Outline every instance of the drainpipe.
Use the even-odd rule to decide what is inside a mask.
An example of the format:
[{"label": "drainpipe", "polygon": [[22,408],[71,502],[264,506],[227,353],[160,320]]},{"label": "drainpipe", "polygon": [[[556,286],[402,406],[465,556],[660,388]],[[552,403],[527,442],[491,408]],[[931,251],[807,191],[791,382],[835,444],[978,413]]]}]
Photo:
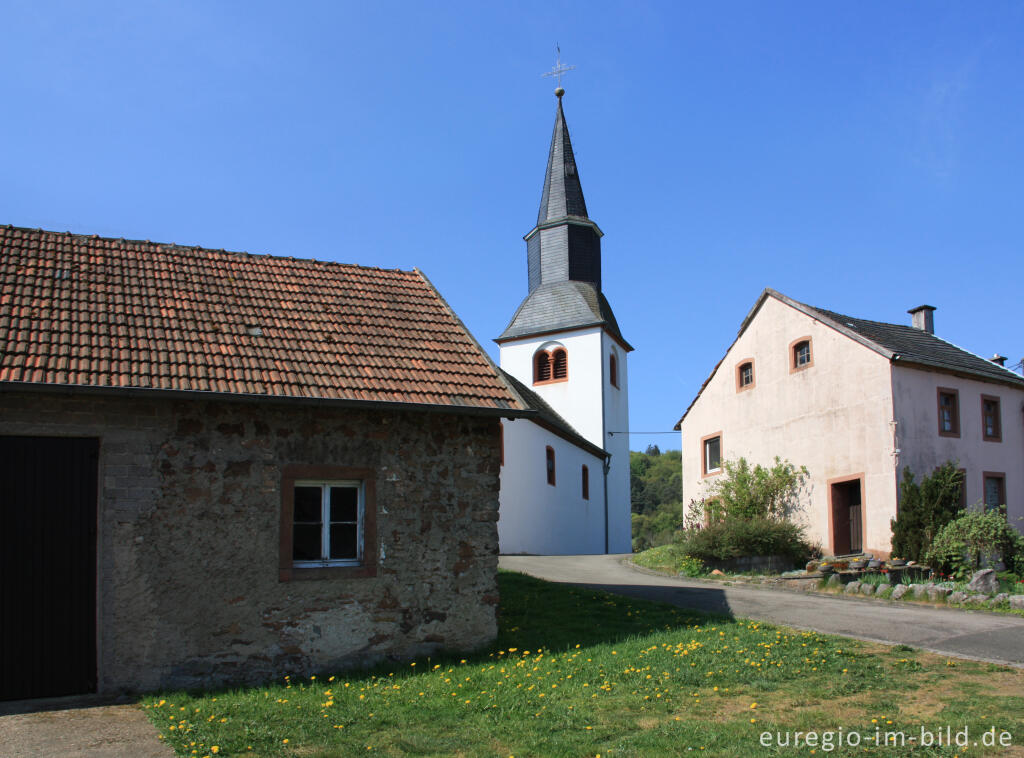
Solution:
[{"label": "drainpipe", "polygon": [[603,330],[600,334],[600,343],[601,389],[602,412],[601,417],[601,432],[602,448],[606,454],[602,467],[603,479],[604,531],[604,554],[609,554],[609,510],[607,485],[608,487],[608,475],[610,467],[610,457],[607,450],[606,416],[607,412],[606,403],[605,343]]}]

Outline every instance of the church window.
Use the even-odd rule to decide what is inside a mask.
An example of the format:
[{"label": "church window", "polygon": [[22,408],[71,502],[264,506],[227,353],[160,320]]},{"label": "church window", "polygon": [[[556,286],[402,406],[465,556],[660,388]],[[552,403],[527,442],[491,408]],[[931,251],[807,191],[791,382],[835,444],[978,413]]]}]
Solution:
[{"label": "church window", "polygon": [[562,348],[557,348],[552,354],[552,378],[556,380],[563,380],[567,379],[568,369],[567,352]]},{"label": "church window", "polygon": [[568,355],[566,349],[562,347],[557,347],[551,350],[538,350],[534,356],[534,384],[549,383],[567,381],[568,377]]},{"label": "church window", "polygon": [[618,380],[617,359],[616,355],[612,353],[609,358],[609,374],[610,382],[614,387],[618,388],[619,384]]},{"label": "church window", "polygon": [[546,450],[546,469],[547,483],[550,485],[555,486],[556,482],[555,457],[555,452],[553,448],[547,445]]},{"label": "church window", "polygon": [[589,470],[586,465],[582,465],[581,476],[582,496],[584,500],[589,500]]}]

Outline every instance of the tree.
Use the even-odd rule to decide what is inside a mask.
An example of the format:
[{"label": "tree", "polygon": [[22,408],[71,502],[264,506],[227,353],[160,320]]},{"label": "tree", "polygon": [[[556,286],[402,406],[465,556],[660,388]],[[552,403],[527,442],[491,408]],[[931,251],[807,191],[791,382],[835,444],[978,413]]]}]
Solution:
[{"label": "tree", "polygon": [[645,455],[650,456],[660,456],[661,452],[657,444],[652,444],[647,447],[645,451]]},{"label": "tree", "polygon": [[940,530],[958,515],[963,478],[955,461],[947,461],[930,476],[923,477],[920,484],[915,483],[914,475],[909,468],[905,468],[900,486],[899,504],[897,517],[891,520],[893,554],[908,560],[922,561]]}]

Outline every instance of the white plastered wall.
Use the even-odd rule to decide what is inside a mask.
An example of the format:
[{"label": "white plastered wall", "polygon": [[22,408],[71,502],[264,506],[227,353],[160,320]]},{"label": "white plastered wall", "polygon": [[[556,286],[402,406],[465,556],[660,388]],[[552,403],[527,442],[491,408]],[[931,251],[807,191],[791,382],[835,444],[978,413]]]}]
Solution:
[{"label": "white plastered wall", "polygon": [[[500,550],[503,554],[595,554],[604,552],[604,496],[601,459],[526,419],[503,420],[504,463],[500,475],[500,503],[498,527]],[[546,449],[549,445],[555,452],[555,486],[547,483]],[[582,468],[585,464],[589,470],[589,500],[582,497]]]},{"label": "white plastered wall", "polygon": [[[722,432],[722,457],[732,461],[744,456],[751,464],[771,465],[776,455],[810,471],[802,518],[808,526],[808,535],[829,553],[832,543],[829,518],[829,481],[863,475],[864,549],[886,555],[891,545],[890,520],[896,513],[894,434],[890,363],[885,357],[770,296],[726,356],[681,424],[684,505],[704,497],[714,477],[702,477],[702,437]],[[813,366],[791,373],[791,343],[805,337],[811,338]],[[737,392],[736,367],[750,358],[754,360],[754,387]]]}]

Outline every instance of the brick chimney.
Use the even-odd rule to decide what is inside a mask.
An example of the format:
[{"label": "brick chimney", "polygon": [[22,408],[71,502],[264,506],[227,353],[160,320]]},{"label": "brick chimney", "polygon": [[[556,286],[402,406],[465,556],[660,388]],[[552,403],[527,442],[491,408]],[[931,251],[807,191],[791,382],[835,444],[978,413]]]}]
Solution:
[{"label": "brick chimney", "polygon": [[1005,363],[1008,358],[997,353],[989,360],[992,362],[1002,367],[1005,367]]},{"label": "brick chimney", "polygon": [[923,331],[930,334],[934,334],[934,321],[933,312],[937,309],[929,305],[922,305],[908,311],[912,316],[912,326]]}]

